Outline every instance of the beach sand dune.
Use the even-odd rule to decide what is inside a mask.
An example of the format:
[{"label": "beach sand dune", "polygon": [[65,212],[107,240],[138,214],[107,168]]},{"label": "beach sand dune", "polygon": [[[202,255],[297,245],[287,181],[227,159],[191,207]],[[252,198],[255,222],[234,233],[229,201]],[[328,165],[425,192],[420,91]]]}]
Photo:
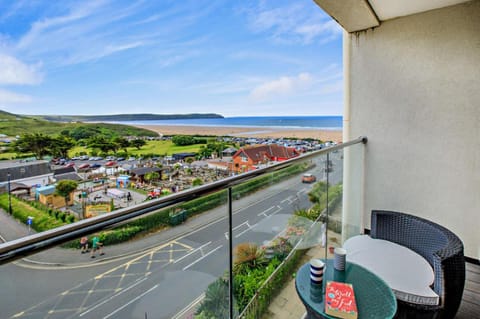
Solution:
[{"label": "beach sand dune", "polygon": [[216,127],[200,126],[154,125],[135,125],[139,127],[151,130],[163,135],[201,135],[224,136],[246,137],[269,138],[295,138],[299,139],[312,138],[324,141],[329,141],[342,142],[342,130],[336,130],[308,129],[287,128],[257,127]]}]

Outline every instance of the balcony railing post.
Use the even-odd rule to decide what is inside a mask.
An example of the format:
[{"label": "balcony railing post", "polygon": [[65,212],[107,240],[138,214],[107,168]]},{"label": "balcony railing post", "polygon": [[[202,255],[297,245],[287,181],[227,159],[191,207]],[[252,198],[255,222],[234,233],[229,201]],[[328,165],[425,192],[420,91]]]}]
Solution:
[{"label": "balcony railing post", "polygon": [[233,213],[232,206],[233,208],[232,201],[232,187],[228,187],[228,215],[229,227],[228,231],[229,235],[228,234],[229,242],[229,315],[229,319],[233,319],[233,289],[233,244]]}]

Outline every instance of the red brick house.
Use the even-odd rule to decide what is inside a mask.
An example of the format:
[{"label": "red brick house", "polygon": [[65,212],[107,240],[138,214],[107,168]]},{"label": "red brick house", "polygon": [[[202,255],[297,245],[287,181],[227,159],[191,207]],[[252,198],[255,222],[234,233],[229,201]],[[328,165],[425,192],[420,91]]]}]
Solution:
[{"label": "red brick house", "polygon": [[259,165],[274,161],[279,162],[299,156],[300,153],[294,148],[289,148],[274,144],[269,145],[258,145],[239,149],[232,157],[233,164],[232,168],[234,172],[246,172],[255,169]]}]

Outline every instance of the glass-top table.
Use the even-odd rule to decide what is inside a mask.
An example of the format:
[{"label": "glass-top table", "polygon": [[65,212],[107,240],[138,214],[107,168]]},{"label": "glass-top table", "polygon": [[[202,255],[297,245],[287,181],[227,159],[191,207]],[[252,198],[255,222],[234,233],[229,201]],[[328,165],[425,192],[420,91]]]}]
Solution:
[{"label": "glass-top table", "polygon": [[324,303],[325,287],[327,281],[335,281],[349,283],[353,285],[354,292],[357,306],[359,319],[376,318],[380,319],[393,318],[397,309],[396,299],[392,291],[382,279],[366,269],[356,264],[349,262],[346,263],[345,271],[338,271],[333,268],[333,260],[329,259],[326,263],[322,285],[317,285],[311,284],[310,277],[310,264],[308,263],[302,266],[297,273],[295,281],[296,290],[307,310],[307,319],[322,318],[336,318],[325,314],[325,307]]}]

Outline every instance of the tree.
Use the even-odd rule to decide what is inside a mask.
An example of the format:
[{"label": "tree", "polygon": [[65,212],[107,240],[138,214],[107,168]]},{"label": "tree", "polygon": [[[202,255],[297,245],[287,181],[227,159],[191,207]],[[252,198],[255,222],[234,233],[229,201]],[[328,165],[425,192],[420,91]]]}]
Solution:
[{"label": "tree", "polygon": [[172,141],[175,145],[179,146],[183,146],[196,144],[196,141],[194,137],[186,135],[177,135],[172,137]]},{"label": "tree", "polygon": [[139,150],[142,146],[146,145],[146,141],[142,139],[135,139],[130,142],[132,146],[136,147]]},{"label": "tree", "polygon": [[68,151],[74,147],[75,146],[75,142],[70,138],[64,135],[60,135],[60,136],[51,139],[49,149],[51,153],[54,157],[67,158],[68,158]]},{"label": "tree", "polygon": [[40,133],[36,133],[32,134],[26,134],[16,141],[14,145],[14,151],[21,153],[33,153],[37,159],[42,159],[46,155],[47,155],[52,143],[52,138],[48,136],[44,135]]},{"label": "tree", "polygon": [[159,179],[160,178],[160,174],[157,172],[149,172],[150,173],[146,173],[144,176],[145,181],[152,183],[151,182]]},{"label": "tree", "polygon": [[201,178],[195,178],[194,180],[193,178],[192,185],[193,186],[199,186],[203,184],[203,182]]},{"label": "tree", "polygon": [[205,293],[205,296],[203,300],[196,313],[201,318],[229,318],[229,284],[227,280],[223,278],[219,278],[209,285]]},{"label": "tree", "polygon": [[125,153],[128,153],[126,148],[130,146],[130,142],[126,139],[122,137],[115,137],[113,141],[118,147],[119,148],[123,149]]},{"label": "tree", "polygon": [[68,202],[70,198],[69,198],[71,193],[78,187],[78,183],[76,181],[72,180],[61,180],[56,184],[56,188],[55,193],[59,195],[60,196],[64,197],[65,201],[65,206],[68,206]]},{"label": "tree", "polygon": [[102,136],[95,136],[90,139],[88,143],[88,147],[98,149],[100,149],[101,152],[106,153],[107,153],[112,150],[113,152],[116,148],[114,142],[110,140],[109,140]]}]

